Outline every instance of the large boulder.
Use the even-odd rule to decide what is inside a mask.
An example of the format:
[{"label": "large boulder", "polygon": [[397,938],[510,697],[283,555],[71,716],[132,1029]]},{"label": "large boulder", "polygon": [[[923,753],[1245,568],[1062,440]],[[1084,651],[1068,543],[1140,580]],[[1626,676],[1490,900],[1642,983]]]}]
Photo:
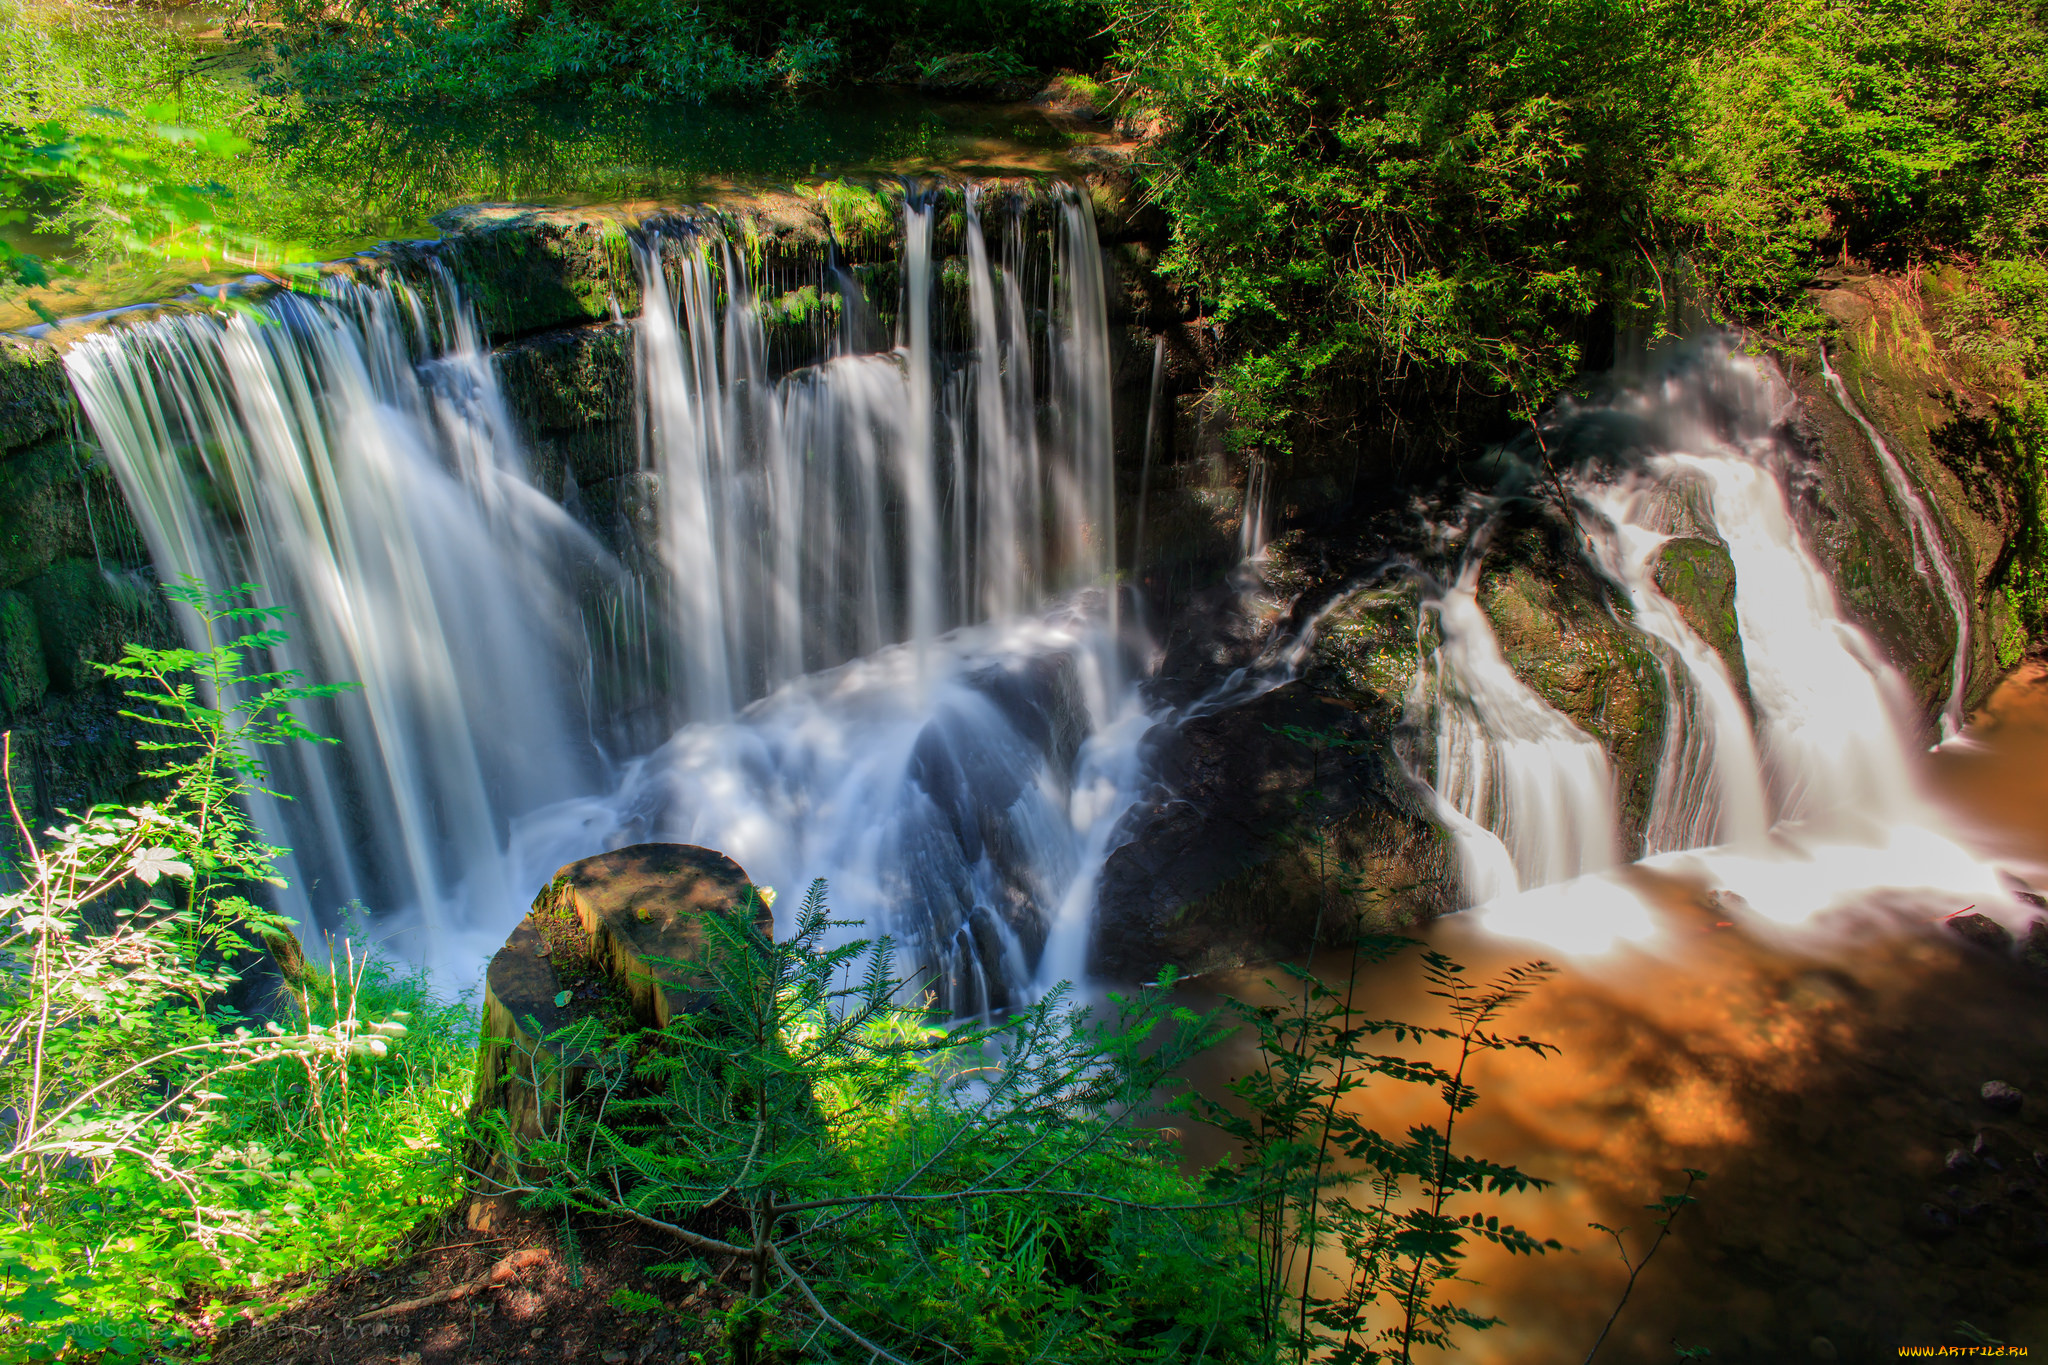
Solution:
[{"label": "large boulder", "polygon": [[1678,536],[1664,543],[1658,550],[1654,575],[1657,588],[1672,602],[1687,625],[1722,658],[1740,697],[1748,698],[1748,679],[1737,614],[1735,567],[1726,545],[1717,539],[1700,536]]},{"label": "large boulder", "polygon": [[1524,683],[1606,749],[1614,770],[1623,843],[1633,857],[1640,852],[1652,800],[1665,720],[1662,677],[1656,659],[1630,620],[1627,606],[1590,567],[1572,542],[1574,532],[1550,506],[1531,504],[1512,510],[1486,557],[1477,600],[1489,617],[1506,661]]},{"label": "large boulder", "polygon": [[1296,680],[1244,703],[1155,731],[1157,788],[1138,804],[1101,874],[1091,959],[1094,970],[1119,979],[1146,979],[1168,964],[1199,974],[1288,957],[1341,942],[1353,931],[1399,929],[1453,909],[1454,857],[1450,843],[1389,747],[1386,734],[1359,706],[1314,692]]}]

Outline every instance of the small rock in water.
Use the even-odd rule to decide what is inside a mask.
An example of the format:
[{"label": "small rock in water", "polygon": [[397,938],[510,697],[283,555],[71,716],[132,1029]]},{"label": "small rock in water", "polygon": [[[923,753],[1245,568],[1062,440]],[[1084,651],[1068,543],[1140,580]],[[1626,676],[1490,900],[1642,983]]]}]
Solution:
[{"label": "small rock in water", "polygon": [[1989,952],[2005,955],[2011,952],[2013,945],[2013,935],[2002,925],[1985,915],[1975,912],[1965,912],[1949,917],[1945,922],[1952,932],[1974,946]]},{"label": "small rock in water", "polygon": [[1950,1174],[1960,1174],[1971,1170],[1976,1164],[1974,1157],[1968,1152],[1958,1148],[1948,1152],[1944,1164],[1944,1170]]},{"label": "small rock in water", "polygon": [[2000,869],[1997,874],[1999,882],[2014,899],[2041,909],[2048,909],[2048,896],[2044,896],[2028,883],[2007,871]]},{"label": "small rock in water", "polygon": [[2024,1103],[2024,1095],[2019,1089],[2003,1081],[1993,1080],[1985,1083],[1980,1089],[1980,1097],[1985,1104],[1996,1112],[2010,1115],[2019,1113]]},{"label": "small rock in water", "polygon": [[1825,1361],[1835,1361],[1838,1357],[1837,1348],[1827,1337],[1815,1336],[1809,1343],[1809,1353],[1815,1359]]},{"label": "small rock in water", "polygon": [[1967,1204],[1960,1209],[1960,1221],[1966,1226],[1980,1226],[1987,1221],[1991,1212],[1991,1205],[1980,1201]]}]

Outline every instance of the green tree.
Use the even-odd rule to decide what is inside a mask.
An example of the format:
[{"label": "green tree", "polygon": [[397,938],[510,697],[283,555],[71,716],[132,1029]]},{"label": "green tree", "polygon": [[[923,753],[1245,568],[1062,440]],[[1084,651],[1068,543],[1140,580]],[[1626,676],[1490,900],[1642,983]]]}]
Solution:
[{"label": "green tree", "polygon": [[1418,380],[1452,403],[1461,389],[1492,396],[1519,416],[1531,416],[1580,369],[1582,332],[1603,309],[1644,310],[1659,299],[1661,245],[1649,208],[1659,169],[1682,130],[1691,82],[1689,60],[1713,35],[1712,11],[1690,0],[1547,0],[1539,4],[1421,0],[1118,0],[1111,11],[1129,81],[1155,107],[1163,132],[1143,170],[1173,229],[1164,269],[1192,286],[1228,339],[1217,395],[1244,432],[1270,447],[1347,438],[1358,420],[1383,420],[1374,400]]},{"label": "green tree", "polygon": [[[202,649],[127,648],[120,663],[100,667],[130,686],[159,793],[150,802],[100,806],[38,833],[9,798],[15,836],[0,903],[0,1104],[13,1116],[0,1151],[0,1351],[37,1360],[80,1350],[130,1360],[169,1330],[168,1306],[195,1284],[233,1282],[379,1251],[420,1215],[419,1199],[453,1180],[443,1132],[470,1058],[462,1010],[435,1004],[421,986],[341,944],[330,967],[309,966],[292,951],[294,926],[259,907],[249,893],[275,876],[276,851],[247,822],[239,798],[267,780],[264,749],[315,739],[291,713],[296,702],[334,696],[345,684],[308,684],[258,662],[282,638],[276,609],[244,604],[247,589],[215,594],[188,580],[165,591],[197,616],[205,636]],[[239,972],[267,940],[278,945],[295,984],[281,1022],[254,1025],[226,1007]]]}]

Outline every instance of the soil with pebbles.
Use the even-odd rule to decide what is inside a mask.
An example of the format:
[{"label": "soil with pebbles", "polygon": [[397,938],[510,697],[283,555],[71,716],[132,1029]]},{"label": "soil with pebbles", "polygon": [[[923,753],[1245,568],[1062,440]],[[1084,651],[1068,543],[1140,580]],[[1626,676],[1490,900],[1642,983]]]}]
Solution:
[{"label": "soil with pebbles", "polygon": [[[344,1271],[296,1300],[312,1277],[295,1277],[254,1297],[208,1343],[214,1365],[523,1365],[527,1362],[588,1362],[592,1365],[690,1365],[717,1358],[726,1310],[740,1295],[708,1276],[687,1282],[647,1276],[647,1267],[686,1258],[635,1224],[588,1224],[577,1227],[574,1255],[566,1255],[560,1223],[514,1217],[493,1237],[471,1232],[457,1219],[430,1229],[417,1248],[378,1265]],[[540,1257],[475,1292],[364,1321],[363,1315],[473,1283],[518,1251],[536,1250]],[[626,1311],[611,1302],[621,1289],[658,1297],[664,1307],[646,1312]],[[215,1317],[230,1305],[215,1303],[209,1309]]]}]

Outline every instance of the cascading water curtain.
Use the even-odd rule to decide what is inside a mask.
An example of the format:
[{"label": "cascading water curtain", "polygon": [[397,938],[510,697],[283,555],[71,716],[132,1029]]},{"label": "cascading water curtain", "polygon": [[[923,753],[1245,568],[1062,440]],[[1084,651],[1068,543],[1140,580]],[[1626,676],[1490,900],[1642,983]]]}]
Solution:
[{"label": "cascading water curtain", "polygon": [[[254,812],[295,853],[287,911],[308,925],[357,898],[459,983],[497,946],[540,882],[561,863],[639,838],[683,839],[723,847],[761,878],[833,877],[841,909],[900,937],[951,1009],[987,1011],[1028,991],[1056,920],[1083,942],[1088,880],[1133,789],[1141,711],[1120,678],[1112,596],[1095,589],[1114,561],[1108,349],[1100,254],[1087,206],[1070,190],[1046,203],[983,195],[942,227],[934,199],[909,199],[894,310],[874,307],[832,261],[796,267],[802,281],[766,277],[715,230],[649,231],[635,245],[646,303],[636,329],[637,469],[558,504],[537,490],[487,351],[446,276],[427,292],[343,284],[325,301],[281,295],[250,317],[182,316],[106,332],[70,351],[71,376],[165,573],[258,584],[300,613],[278,664],[363,688],[312,719],[344,743],[280,754],[279,787],[297,799]],[[837,281],[839,322],[791,328],[789,294]]]},{"label": "cascading water curtain", "polygon": [[275,662],[320,682],[360,682],[361,689],[309,715],[339,746],[293,746],[275,754],[278,788],[296,798],[287,806],[258,797],[255,818],[294,849],[285,909],[310,927],[323,922],[314,912],[359,899],[374,911],[414,916],[430,953],[453,901],[517,894],[492,884],[508,822],[525,809],[589,785],[594,776],[573,685],[582,656],[568,584],[573,563],[595,552],[588,534],[529,482],[522,445],[467,312],[444,279],[437,299],[423,299],[405,287],[339,284],[327,302],[286,294],[230,320],[186,314],[101,333],[73,346],[65,360],[84,409],[143,527],[160,573],[194,575],[217,588],[251,581],[296,613]]},{"label": "cascading water curtain", "polygon": [[963,313],[940,287],[934,200],[907,199],[897,332],[888,350],[848,350],[847,335],[824,337],[816,360],[771,378],[759,293],[748,262],[713,230],[647,234],[634,245],[646,302],[638,326],[642,467],[660,479],[659,555],[672,615],[680,720],[716,719],[790,679],[899,642],[927,643],[949,628],[1038,608],[1055,592],[1100,579],[1114,559],[1114,522],[1107,329],[1100,254],[1087,208],[1071,192],[1055,204],[1045,263],[1026,260],[1025,206],[1005,204],[998,252],[991,253],[981,194],[969,191],[961,247],[967,278]]}]

